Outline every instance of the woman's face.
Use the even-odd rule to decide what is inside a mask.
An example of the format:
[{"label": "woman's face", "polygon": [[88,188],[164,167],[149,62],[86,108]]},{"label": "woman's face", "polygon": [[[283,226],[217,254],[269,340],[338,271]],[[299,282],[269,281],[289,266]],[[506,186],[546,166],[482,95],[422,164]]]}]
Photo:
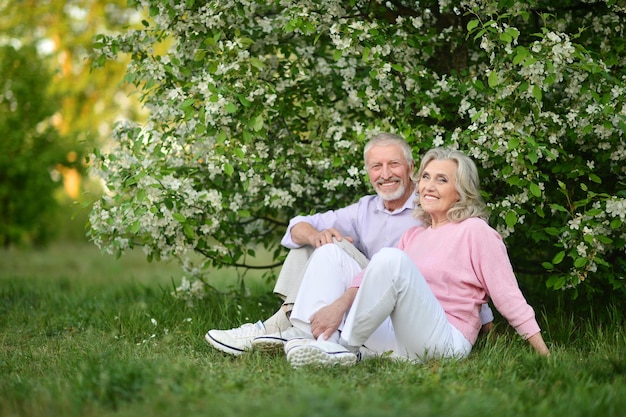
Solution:
[{"label": "woman's face", "polygon": [[433,220],[433,227],[440,223],[448,222],[447,215],[448,210],[459,200],[459,196],[456,190],[456,177],[457,165],[455,161],[451,160],[433,160],[426,165],[422,174],[419,179],[418,188],[420,204],[424,211],[430,214]]}]

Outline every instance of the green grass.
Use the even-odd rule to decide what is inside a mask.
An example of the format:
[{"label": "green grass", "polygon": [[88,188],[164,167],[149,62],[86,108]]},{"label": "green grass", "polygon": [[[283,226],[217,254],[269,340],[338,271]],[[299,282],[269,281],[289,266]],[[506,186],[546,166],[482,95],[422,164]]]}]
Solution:
[{"label": "green grass", "polygon": [[611,416],[626,416],[626,333],[622,311],[605,305],[597,309],[611,320],[580,318],[571,313],[544,311],[540,320],[553,354],[549,359],[538,357],[500,321],[493,335],[480,339],[471,356],[463,361],[441,360],[419,366],[380,359],[363,362],[350,369],[291,369],[282,357],[271,357],[256,353],[234,358],[208,348],[202,336],[209,328],[230,326],[269,315],[278,306],[270,285],[254,275],[245,281],[250,292],[240,291],[233,271],[215,271],[214,289],[192,305],[170,294],[180,280],[181,271],[174,264],[147,264],[139,253],[115,260],[86,245],[56,245],[43,252],[14,251],[0,252],[0,416],[326,416]]}]

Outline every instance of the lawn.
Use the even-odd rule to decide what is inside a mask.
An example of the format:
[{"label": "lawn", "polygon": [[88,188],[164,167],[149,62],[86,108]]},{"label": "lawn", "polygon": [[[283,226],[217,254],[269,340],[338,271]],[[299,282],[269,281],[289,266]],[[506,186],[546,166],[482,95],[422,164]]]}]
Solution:
[{"label": "lawn", "polygon": [[246,276],[244,291],[233,270],[214,271],[211,290],[194,302],[173,296],[173,289],[180,284],[181,272],[175,264],[148,264],[139,252],[116,260],[85,244],[56,245],[44,251],[0,251],[0,416],[325,416],[618,416],[626,416],[626,333],[623,313],[615,307],[598,305],[592,318],[536,306],[545,337],[552,351],[551,358],[540,358],[500,320],[491,336],[480,339],[470,357],[463,361],[443,360],[421,365],[379,359],[366,361],[347,369],[291,369],[283,358],[254,353],[234,358],[209,348],[202,336],[212,327],[228,327],[269,315],[278,305],[271,293],[271,285],[255,275]]}]

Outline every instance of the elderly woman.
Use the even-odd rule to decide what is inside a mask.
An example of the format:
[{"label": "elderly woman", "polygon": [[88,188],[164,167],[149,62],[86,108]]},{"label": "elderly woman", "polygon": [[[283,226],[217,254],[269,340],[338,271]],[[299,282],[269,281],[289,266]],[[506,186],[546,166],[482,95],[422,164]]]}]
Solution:
[{"label": "elderly woman", "polygon": [[[417,175],[418,193],[414,215],[423,225],[409,229],[403,236],[396,248],[383,249],[373,257],[366,269],[356,275],[350,288],[329,308],[313,314],[310,320],[310,330],[314,338],[291,339],[285,346],[288,361],[295,367],[312,364],[325,365],[352,365],[359,359],[361,347],[377,332],[375,353],[420,361],[436,357],[466,357],[470,352],[481,328],[480,309],[489,296],[498,311],[535,350],[543,355],[549,355],[532,308],[526,301],[520,290],[501,237],[486,221],[485,205],[480,195],[478,174],[474,162],[460,151],[437,148],[427,152],[423,158]],[[347,313],[340,337],[336,337],[341,317]]]}]

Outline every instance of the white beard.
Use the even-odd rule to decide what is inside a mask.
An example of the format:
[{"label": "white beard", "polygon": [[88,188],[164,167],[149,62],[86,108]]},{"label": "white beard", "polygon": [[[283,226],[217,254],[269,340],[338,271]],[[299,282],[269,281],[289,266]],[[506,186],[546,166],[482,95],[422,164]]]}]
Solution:
[{"label": "white beard", "polygon": [[405,191],[405,185],[401,182],[400,181],[400,185],[397,190],[396,190],[392,192],[385,192],[377,188],[376,191],[380,198],[381,198],[385,201],[391,201],[399,199],[404,195]]}]

